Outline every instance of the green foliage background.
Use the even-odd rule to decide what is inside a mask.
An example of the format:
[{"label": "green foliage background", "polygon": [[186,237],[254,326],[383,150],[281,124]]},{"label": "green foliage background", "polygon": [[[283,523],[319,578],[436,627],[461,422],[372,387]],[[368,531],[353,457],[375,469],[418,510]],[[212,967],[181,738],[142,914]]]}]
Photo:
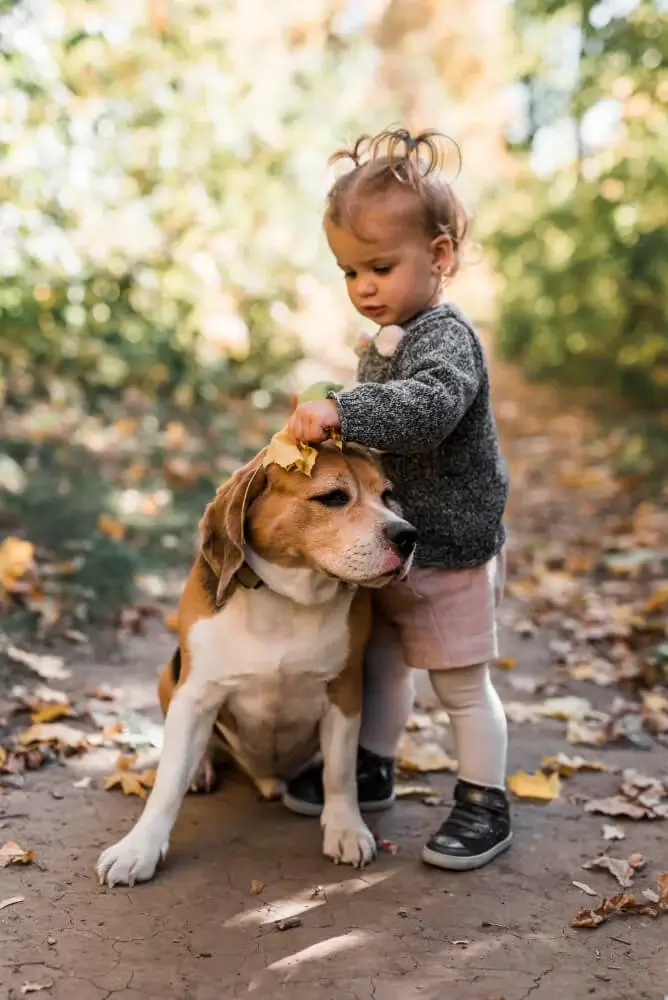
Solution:
[{"label": "green foliage background", "polygon": [[[663,3],[645,0],[635,4],[518,0],[513,6],[513,23],[518,48],[516,80],[521,81],[528,106],[526,131],[511,147],[511,169],[489,220],[489,238],[503,282],[499,303],[498,341],[505,357],[520,363],[528,375],[601,388],[611,399],[629,398],[642,407],[667,408],[668,396],[668,11]],[[540,132],[557,126],[568,139],[574,155],[541,177],[530,168]],[[608,141],[600,146],[588,140],[587,119],[605,103],[614,123]],[[558,62],[560,38],[577,55],[569,72]]]}]

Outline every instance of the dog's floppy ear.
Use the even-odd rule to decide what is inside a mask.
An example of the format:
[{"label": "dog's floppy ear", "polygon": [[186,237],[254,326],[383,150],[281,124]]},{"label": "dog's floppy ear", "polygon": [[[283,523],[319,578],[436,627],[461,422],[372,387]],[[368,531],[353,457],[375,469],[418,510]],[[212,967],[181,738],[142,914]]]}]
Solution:
[{"label": "dog's floppy ear", "polygon": [[216,594],[216,606],[220,608],[227,596],[235,575],[244,562],[244,524],[248,508],[263,490],[266,482],[266,473],[263,465],[264,451],[235,473],[228,482],[218,489],[216,499],[208,504],[199,525],[202,556],[218,579]]}]

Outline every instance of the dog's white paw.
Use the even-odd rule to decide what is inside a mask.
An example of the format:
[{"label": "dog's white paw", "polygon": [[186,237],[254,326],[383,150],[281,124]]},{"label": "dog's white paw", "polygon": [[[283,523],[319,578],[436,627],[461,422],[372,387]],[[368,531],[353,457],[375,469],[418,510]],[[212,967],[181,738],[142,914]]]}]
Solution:
[{"label": "dog's white paw", "polygon": [[160,860],[165,858],[169,844],[168,835],[159,830],[149,828],[142,830],[136,827],[124,838],[104,851],[100,856],[96,868],[100,884],[109,886],[122,885],[132,886],[137,882],[150,880],[153,876]]},{"label": "dog's white paw", "polygon": [[360,868],[374,859],[376,852],[375,838],[358,813],[352,810],[343,810],[339,807],[334,808],[328,814],[326,806],[322,815],[323,841],[323,854],[338,863],[349,864]]}]

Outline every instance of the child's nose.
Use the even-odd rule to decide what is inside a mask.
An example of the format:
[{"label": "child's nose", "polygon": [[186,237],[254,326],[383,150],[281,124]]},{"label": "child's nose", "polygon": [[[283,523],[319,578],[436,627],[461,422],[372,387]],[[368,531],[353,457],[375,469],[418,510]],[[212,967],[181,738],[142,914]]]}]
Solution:
[{"label": "child's nose", "polygon": [[375,279],[375,276],[371,275],[366,276],[362,275],[359,279],[358,284],[358,288],[359,294],[363,297],[368,297],[374,294],[377,290],[377,283]]}]

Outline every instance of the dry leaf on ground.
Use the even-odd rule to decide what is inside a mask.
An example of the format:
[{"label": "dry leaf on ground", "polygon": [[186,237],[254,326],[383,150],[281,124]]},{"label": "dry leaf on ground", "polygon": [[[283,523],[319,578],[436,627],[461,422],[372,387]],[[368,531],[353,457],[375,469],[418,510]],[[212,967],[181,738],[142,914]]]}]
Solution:
[{"label": "dry leaf on ground", "polygon": [[3,900],[0,900],[0,910],[24,901],[25,901],[25,897],[21,896],[15,896],[13,897],[9,897]]},{"label": "dry leaf on ground", "polygon": [[21,733],[17,738],[19,743],[24,746],[43,743],[52,745],[66,752],[74,752],[85,749],[87,745],[87,734],[83,731],[62,723],[38,723]]},{"label": "dry leaf on ground", "polygon": [[435,794],[436,790],[425,784],[397,783],[395,786],[395,793],[397,798],[403,798],[416,797],[420,798],[429,797]]},{"label": "dry leaf on ground", "polygon": [[588,895],[595,897],[600,896],[595,890],[585,883],[578,881],[573,881],[572,885],[586,893]]},{"label": "dry leaf on ground", "polygon": [[586,871],[595,869],[608,871],[617,881],[622,888],[630,888],[635,873],[645,867],[646,859],[640,854],[633,854],[627,859],[617,859],[606,855],[602,855],[589,862],[585,862],[582,866]]},{"label": "dry leaf on ground", "polygon": [[47,703],[38,708],[31,713],[31,721],[36,724],[53,722],[72,715],[72,706],[64,703]]},{"label": "dry leaf on ground", "polygon": [[26,865],[32,863],[35,859],[35,853],[31,850],[25,850],[14,842],[6,842],[0,849],[0,868],[4,868],[11,864],[22,864]]},{"label": "dry leaf on ground", "polygon": [[593,728],[578,720],[573,719],[568,722],[566,737],[569,743],[576,745],[600,746],[607,742],[605,732],[600,728]]},{"label": "dry leaf on ground", "polygon": [[656,778],[642,774],[634,769],[626,769],[623,773],[619,794],[602,799],[592,800],[586,804],[585,811],[610,816],[626,816],[633,819],[668,819],[668,789],[665,783]]},{"label": "dry leaf on ground", "polygon": [[252,895],[258,895],[262,892],[266,885],[261,881],[253,879],[251,882],[250,890]]},{"label": "dry leaf on ground", "polygon": [[21,994],[26,995],[46,990],[51,990],[54,984],[50,981],[42,983],[34,982],[26,982],[21,988]]},{"label": "dry leaf on ground", "polygon": [[540,771],[532,774],[521,771],[508,777],[508,788],[518,797],[543,802],[553,801],[559,795],[561,788],[561,782],[557,773],[547,775]]},{"label": "dry leaf on ground", "polygon": [[403,735],[397,751],[397,766],[400,770],[419,773],[440,772],[447,772],[454,773],[458,766],[457,762],[446,753],[438,744],[431,742],[419,743],[407,734]]},{"label": "dry leaf on ground", "polygon": [[668,873],[661,873],[657,880],[657,891],[654,895],[654,899],[647,902],[639,902],[631,892],[623,892],[609,898],[603,898],[597,907],[593,909],[585,908],[580,909],[572,922],[572,927],[580,929],[594,929],[616,914],[633,914],[647,916],[655,918],[668,911]]},{"label": "dry leaf on ground", "polygon": [[616,824],[603,824],[602,831],[603,840],[610,842],[611,841],[616,841],[625,839],[625,833],[624,828]]},{"label": "dry leaf on ground", "polygon": [[614,769],[602,762],[587,760],[579,756],[571,757],[561,752],[553,756],[544,756],[541,766],[543,770],[549,773],[554,772],[558,773],[561,777],[569,777],[578,772],[598,772],[609,773]]},{"label": "dry leaf on ground", "polygon": [[493,665],[498,668],[504,670],[509,671],[515,669],[517,665],[517,660],[513,657],[500,657],[493,661]]},{"label": "dry leaf on ground", "polygon": [[397,854],[399,849],[398,844],[390,840],[375,836],[375,842],[378,850],[395,855]]},{"label": "dry leaf on ground", "polygon": [[136,795],[144,800],[147,796],[147,789],[152,788],[155,780],[155,770],[149,770],[141,772],[132,772],[126,769],[119,769],[114,772],[105,779],[104,786],[104,790],[110,790],[119,786],[125,795]]},{"label": "dry leaf on ground", "polygon": [[28,652],[10,644],[6,651],[7,656],[14,661],[20,663],[36,673],[44,680],[62,680],[71,677],[71,671],[65,667],[62,657],[46,654],[42,655]]},{"label": "dry leaf on ground", "polygon": [[263,462],[264,468],[274,463],[289,471],[298,471],[310,477],[318,454],[316,449],[306,444],[294,442],[285,429],[273,436],[267,449]]}]

